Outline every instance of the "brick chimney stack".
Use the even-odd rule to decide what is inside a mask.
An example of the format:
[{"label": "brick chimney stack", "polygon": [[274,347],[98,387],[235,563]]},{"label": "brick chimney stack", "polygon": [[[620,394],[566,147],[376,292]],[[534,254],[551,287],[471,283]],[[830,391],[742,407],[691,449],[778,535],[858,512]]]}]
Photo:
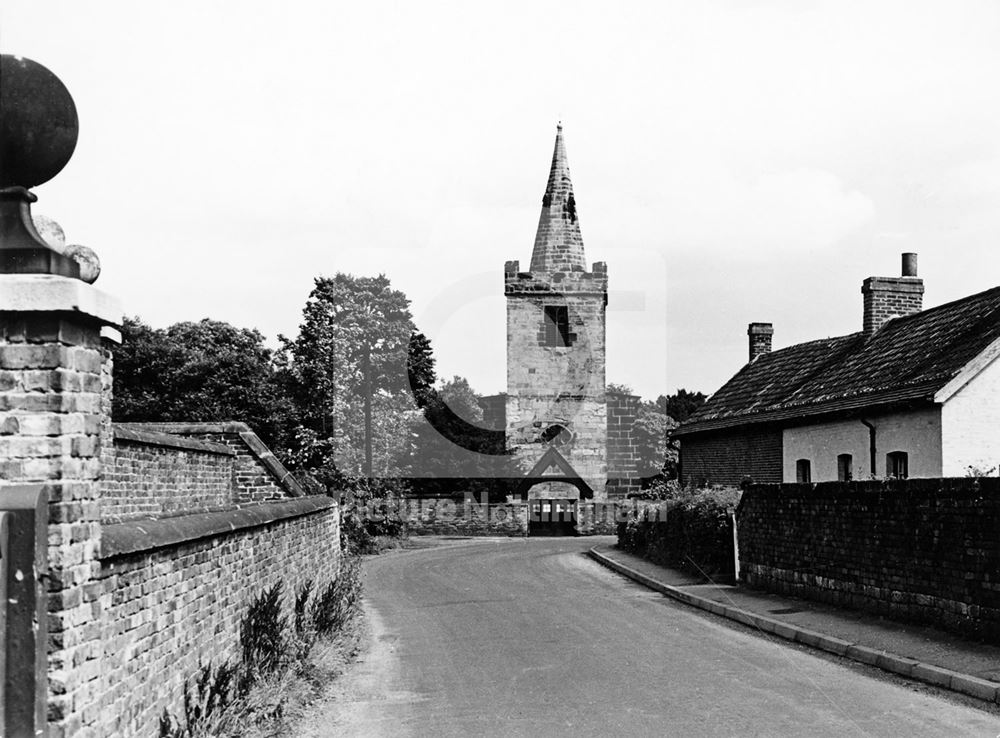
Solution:
[{"label": "brick chimney stack", "polygon": [[912,314],[922,310],[923,281],[917,276],[917,255],[913,253],[902,253],[902,277],[870,277],[864,280],[862,290],[864,307],[863,314],[863,331],[866,336],[871,336],[876,332],[890,319]]},{"label": "brick chimney stack", "polygon": [[763,354],[770,353],[772,349],[772,337],[774,332],[772,323],[763,323],[755,322],[749,324],[747,333],[749,338],[749,361],[752,362],[759,356]]}]

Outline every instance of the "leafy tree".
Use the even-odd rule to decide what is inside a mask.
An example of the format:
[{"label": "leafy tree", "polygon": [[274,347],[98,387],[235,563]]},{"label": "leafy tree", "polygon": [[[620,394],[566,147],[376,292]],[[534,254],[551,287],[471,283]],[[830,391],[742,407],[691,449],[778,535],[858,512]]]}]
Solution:
[{"label": "leafy tree", "polygon": [[668,454],[667,439],[667,434],[670,427],[668,416],[660,411],[650,403],[642,403],[639,408],[633,432],[636,444],[637,470],[640,477],[650,477],[663,473]]},{"label": "leafy tree", "polygon": [[435,366],[435,361],[429,339],[422,333],[411,334],[408,350],[408,362],[407,369],[411,391],[419,408],[425,407],[433,395],[433,387],[436,381]]},{"label": "leafy tree", "polygon": [[[399,416],[415,408],[406,373],[412,335],[416,333],[409,310],[409,301],[402,292],[392,289],[388,277],[357,277],[339,272],[334,278],[317,278],[306,304],[298,337],[294,340],[282,339],[289,355],[287,365],[302,418],[301,449],[317,463],[316,453],[309,454],[309,444],[324,457],[324,466],[334,461],[341,473],[372,477],[376,467],[373,459],[377,436],[382,435],[385,452],[398,457],[406,430]],[[416,351],[423,366],[423,375],[434,370],[428,347],[418,341]],[[380,467],[390,466],[383,457]],[[387,439],[394,432],[395,441]]]},{"label": "leafy tree", "polygon": [[635,394],[631,386],[624,384],[609,382],[606,386],[606,392],[609,394],[619,394],[630,395]]},{"label": "leafy tree", "polygon": [[125,318],[122,329],[123,342],[114,354],[113,418],[118,421],[151,422],[201,422],[227,420],[246,422],[270,446],[283,447],[290,432],[293,410],[278,381],[271,351],[264,346],[262,335],[257,330],[237,328],[225,322],[210,320],[177,323],[166,329],[154,329],[137,318]]},{"label": "leafy tree", "polygon": [[679,423],[686,420],[706,402],[707,396],[701,392],[691,392],[680,387],[674,395],[660,395],[655,403],[670,417]]}]

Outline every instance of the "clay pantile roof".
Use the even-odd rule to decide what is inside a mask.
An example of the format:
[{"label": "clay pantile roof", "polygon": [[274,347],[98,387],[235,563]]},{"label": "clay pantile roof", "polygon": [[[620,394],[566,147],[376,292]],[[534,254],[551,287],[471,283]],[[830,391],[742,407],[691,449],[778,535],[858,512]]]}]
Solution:
[{"label": "clay pantile roof", "polygon": [[561,272],[586,271],[584,248],[562,132],[562,124],[558,125],[552,161],[537,229],[530,267],[530,272]]},{"label": "clay pantile roof", "polygon": [[930,399],[980,353],[1000,337],[1000,286],[941,306],[891,320],[867,340],[862,333],[804,343],[768,353],[747,364],[673,434],[677,435],[737,426],[750,423],[782,421],[812,415]]}]

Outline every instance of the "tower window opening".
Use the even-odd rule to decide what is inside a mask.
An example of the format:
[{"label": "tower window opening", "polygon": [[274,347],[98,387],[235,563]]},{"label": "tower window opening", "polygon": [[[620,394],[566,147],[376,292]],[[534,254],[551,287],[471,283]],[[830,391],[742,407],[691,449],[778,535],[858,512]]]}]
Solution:
[{"label": "tower window opening", "polygon": [[544,443],[556,446],[564,446],[572,440],[572,433],[566,427],[559,424],[554,424],[547,427],[540,435],[540,440]]},{"label": "tower window opening", "polygon": [[570,333],[568,310],[568,306],[544,306],[545,319],[544,332],[544,345],[549,346],[564,347],[572,345],[575,335]]}]

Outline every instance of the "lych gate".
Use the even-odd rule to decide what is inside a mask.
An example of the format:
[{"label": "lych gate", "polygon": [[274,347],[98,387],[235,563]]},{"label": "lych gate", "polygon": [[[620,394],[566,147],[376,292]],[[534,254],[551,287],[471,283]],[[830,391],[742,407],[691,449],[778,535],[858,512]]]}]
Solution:
[{"label": "lych gate", "polygon": [[575,535],[578,512],[578,501],[593,498],[593,490],[573,469],[569,463],[556,448],[550,447],[516,488],[516,495],[529,503],[528,535]]}]

